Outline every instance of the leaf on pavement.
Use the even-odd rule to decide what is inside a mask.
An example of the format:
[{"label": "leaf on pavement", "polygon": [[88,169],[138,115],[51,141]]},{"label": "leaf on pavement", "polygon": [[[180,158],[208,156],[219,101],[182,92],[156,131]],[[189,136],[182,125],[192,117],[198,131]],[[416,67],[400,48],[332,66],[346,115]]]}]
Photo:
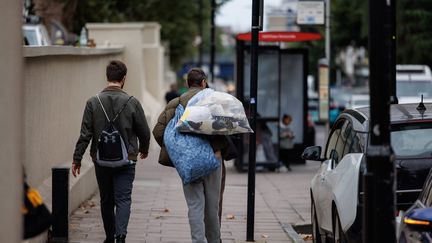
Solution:
[{"label": "leaf on pavement", "polygon": [[227,216],[226,214],[226,219],[231,220],[235,219],[235,216],[232,214],[228,214]]},{"label": "leaf on pavement", "polygon": [[303,240],[313,240],[313,239],[312,235],[308,234],[300,234],[300,238],[301,236]]}]

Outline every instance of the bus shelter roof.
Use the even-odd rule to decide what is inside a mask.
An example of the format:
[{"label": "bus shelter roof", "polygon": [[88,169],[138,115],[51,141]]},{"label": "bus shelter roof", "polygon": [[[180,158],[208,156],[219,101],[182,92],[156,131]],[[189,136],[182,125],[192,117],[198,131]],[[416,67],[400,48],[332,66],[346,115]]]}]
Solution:
[{"label": "bus shelter roof", "polygon": [[[260,32],[259,35],[259,41],[264,42],[295,42],[314,41],[322,39],[321,35],[317,33],[303,32]],[[251,41],[251,32],[247,32],[249,33],[242,33],[237,35],[236,38],[238,40],[247,41]]]}]

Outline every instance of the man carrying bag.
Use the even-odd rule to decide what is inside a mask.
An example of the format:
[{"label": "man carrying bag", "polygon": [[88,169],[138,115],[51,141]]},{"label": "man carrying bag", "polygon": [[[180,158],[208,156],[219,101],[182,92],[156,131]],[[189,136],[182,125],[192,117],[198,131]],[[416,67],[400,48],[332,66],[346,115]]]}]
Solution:
[{"label": "man carrying bag", "polygon": [[[220,225],[218,213],[219,209],[219,202],[221,190],[221,165],[214,171],[210,175],[204,176],[200,179],[188,184],[183,184],[183,189],[185,197],[189,210],[188,214],[191,231],[192,241],[194,243],[208,242],[209,243],[220,243]],[[170,158],[166,150],[164,140],[164,133],[168,124],[174,116],[177,107],[180,103],[185,108],[190,99],[207,86],[206,80],[206,76],[202,70],[198,68],[193,68],[188,72],[187,79],[189,91],[177,98],[169,102],[165,109],[160,115],[157,123],[153,130],[153,134],[156,140],[161,147],[161,153],[159,159],[159,163],[166,165],[171,164]],[[227,153],[229,144],[224,136],[208,135],[203,135],[209,141],[215,156],[221,163]],[[196,152],[194,147],[188,148],[190,153]],[[185,157],[184,163],[188,162]]]}]

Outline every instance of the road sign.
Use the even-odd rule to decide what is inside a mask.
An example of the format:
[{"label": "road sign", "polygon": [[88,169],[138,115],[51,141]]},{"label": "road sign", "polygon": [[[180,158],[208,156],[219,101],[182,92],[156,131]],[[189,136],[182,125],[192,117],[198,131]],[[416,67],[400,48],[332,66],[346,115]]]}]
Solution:
[{"label": "road sign", "polygon": [[302,25],[322,25],[325,23],[324,20],[325,13],[324,8],[324,2],[322,1],[299,1],[298,3],[297,16],[297,24]]}]

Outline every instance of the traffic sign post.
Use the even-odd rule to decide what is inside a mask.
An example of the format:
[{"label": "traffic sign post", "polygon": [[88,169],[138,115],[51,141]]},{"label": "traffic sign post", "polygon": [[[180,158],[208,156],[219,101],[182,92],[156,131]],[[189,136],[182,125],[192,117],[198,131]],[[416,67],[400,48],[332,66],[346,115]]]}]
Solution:
[{"label": "traffic sign post", "polygon": [[[253,0],[252,8],[251,47],[251,73],[250,96],[250,125],[253,131],[256,131],[257,94],[258,70],[258,54],[259,32],[262,27],[263,16],[259,16],[264,11],[260,11],[260,6],[263,6],[262,0]],[[249,149],[248,179],[248,189],[247,212],[247,230],[246,235],[247,241],[254,241],[255,198],[256,155],[256,132],[250,134]]]}]

